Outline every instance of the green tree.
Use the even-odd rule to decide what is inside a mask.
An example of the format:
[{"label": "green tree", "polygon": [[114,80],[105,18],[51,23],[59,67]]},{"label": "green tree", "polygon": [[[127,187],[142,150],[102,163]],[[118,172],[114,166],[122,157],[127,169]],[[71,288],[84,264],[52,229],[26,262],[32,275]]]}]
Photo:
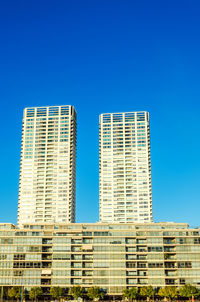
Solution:
[{"label": "green tree", "polygon": [[134,287],[133,287],[129,289],[125,289],[123,293],[123,296],[124,298],[130,300],[128,301],[132,301],[136,299],[138,295],[138,288]]},{"label": "green tree", "polygon": [[74,286],[70,288],[69,294],[72,296],[73,296],[74,299],[83,298],[84,294],[84,288],[83,288],[80,286]]},{"label": "green tree", "polygon": [[100,288],[98,287],[90,287],[92,288],[88,288],[87,295],[89,298],[90,299],[95,300],[93,301],[98,301],[99,299],[103,299],[104,295]]},{"label": "green tree", "polygon": [[140,290],[140,295],[143,297],[147,298],[147,302],[148,301],[155,295],[155,291],[152,286],[143,286],[145,287],[141,287]]},{"label": "green tree", "polygon": [[129,293],[131,301],[133,301],[133,298],[135,300],[137,298],[138,294],[138,288],[134,287],[133,287],[129,289]]},{"label": "green tree", "polygon": [[182,297],[190,299],[192,299],[190,298],[194,299],[194,297],[198,297],[200,294],[199,290],[195,287],[189,284],[187,284],[183,286],[179,289],[179,295]]},{"label": "green tree", "polygon": [[129,300],[129,289],[124,289],[122,296],[124,299]]},{"label": "green tree", "polygon": [[13,298],[18,300],[16,301],[19,301],[21,294],[21,287],[13,287],[9,289],[8,292],[8,297]]},{"label": "green tree", "polygon": [[59,287],[51,287],[50,290],[50,294],[53,298],[58,299],[61,301],[61,300],[64,296],[65,290],[64,292],[64,288],[62,288],[58,286]]},{"label": "green tree", "polygon": [[38,301],[38,297],[40,297],[43,293],[42,289],[39,287],[32,287],[30,290],[29,294],[29,298],[33,300],[34,299],[36,301]]},{"label": "green tree", "polygon": [[178,294],[177,288],[174,286],[166,286],[164,287],[159,289],[158,294],[160,296],[166,298],[168,298],[170,301],[176,298],[177,298]]}]

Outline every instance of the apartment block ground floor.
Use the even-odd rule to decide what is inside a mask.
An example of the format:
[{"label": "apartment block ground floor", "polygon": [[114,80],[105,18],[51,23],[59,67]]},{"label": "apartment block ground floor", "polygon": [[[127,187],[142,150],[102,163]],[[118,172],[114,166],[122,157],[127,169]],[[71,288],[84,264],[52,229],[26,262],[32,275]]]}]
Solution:
[{"label": "apartment block ground floor", "polygon": [[155,288],[171,285],[180,287],[185,284],[192,284],[200,289],[200,237],[199,228],[191,228],[185,223],[141,223],[135,224],[131,223],[115,224],[92,223],[52,224],[25,224],[21,229],[12,224],[2,224],[0,226],[0,286],[22,286],[28,289],[34,286],[39,286],[45,288],[56,286],[67,288],[77,285],[87,288],[97,286],[104,290],[108,295],[120,295],[125,288],[138,287],[151,285]]}]

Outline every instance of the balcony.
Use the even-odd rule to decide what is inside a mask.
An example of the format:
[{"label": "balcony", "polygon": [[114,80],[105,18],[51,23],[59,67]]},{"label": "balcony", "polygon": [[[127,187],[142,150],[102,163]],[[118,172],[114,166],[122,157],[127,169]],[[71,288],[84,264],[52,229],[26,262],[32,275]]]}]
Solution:
[{"label": "balcony", "polygon": [[42,244],[44,244],[51,245],[52,243],[52,239],[48,239],[44,238],[42,240]]},{"label": "balcony", "polygon": [[173,279],[166,279],[165,282],[166,285],[176,285],[177,284],[177,280]]},{"label": "balcony", "polygon": [[165,264],[165,268],[176,268],[176,263],[172,262],[173,263],[167,262]]},{"label": "balcony", "polygon": [[176,260],[176,254],[171,254],[165,253],[164,256],[165,261],[171,261]]},{"label": "balcony", "polygon": [[41,285],[51,285],[51,279],[41,279]]},{"label": "balcony", "polygon": [[42,262],[42,268],[51,268],[52,266],[51,262]]},{"label": "balcony", "polygon": [[42,260],[43,260],[47,261],[52,260],[52,255],[50,254],[42,254]]}]

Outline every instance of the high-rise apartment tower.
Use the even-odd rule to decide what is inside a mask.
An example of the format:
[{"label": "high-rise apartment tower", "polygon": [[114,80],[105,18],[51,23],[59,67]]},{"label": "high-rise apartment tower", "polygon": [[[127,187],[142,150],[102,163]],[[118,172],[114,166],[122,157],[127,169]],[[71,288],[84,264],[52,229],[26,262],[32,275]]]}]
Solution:
[{"label": "high-rise apartment tower", "polygon": [[19,192],[18,211],[18,226],[24,223],[43,222],[61,222],[66,223],[75,222],[75,201],[76,179],[76,112],[73,106],[57,106],[29,108],[24,109],[22,136],[21,155]]},{"label": "high-rise apartment tower", "polygon": [[99,194],[100,200],[100,222],[151,222],[152,220],[152,202],[151,179],[150,141],[149,116],[149,112],[128,112],[126,113],[115,113],[101,114],[99,122],[100,150],[99,148],[100,190]]}]

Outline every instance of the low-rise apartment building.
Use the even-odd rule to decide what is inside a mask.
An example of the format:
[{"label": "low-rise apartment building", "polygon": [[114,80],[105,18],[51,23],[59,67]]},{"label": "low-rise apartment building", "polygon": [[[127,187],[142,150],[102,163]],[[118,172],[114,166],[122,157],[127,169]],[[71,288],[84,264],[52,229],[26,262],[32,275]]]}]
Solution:
[{"label": "low-rise apartment building", "polygon": [[191,228],[185,223],[146,223],[136,224],[130,223],[118,224],[88,223],[78,224],[26,224],[19,228],[12,224],[2,224],[0,226],[0,286],[22,286],[28,289],[34,286],[40,286],[46,288],[53,286],[58,286],[69,288],[75,285],[80,285],[86,288],[97,285],[111,295],[119,295],[127,287],[151,285],[156,288],[171,285],[179,286],[189,283],[200,288],[200,234],[198,228]]}]

